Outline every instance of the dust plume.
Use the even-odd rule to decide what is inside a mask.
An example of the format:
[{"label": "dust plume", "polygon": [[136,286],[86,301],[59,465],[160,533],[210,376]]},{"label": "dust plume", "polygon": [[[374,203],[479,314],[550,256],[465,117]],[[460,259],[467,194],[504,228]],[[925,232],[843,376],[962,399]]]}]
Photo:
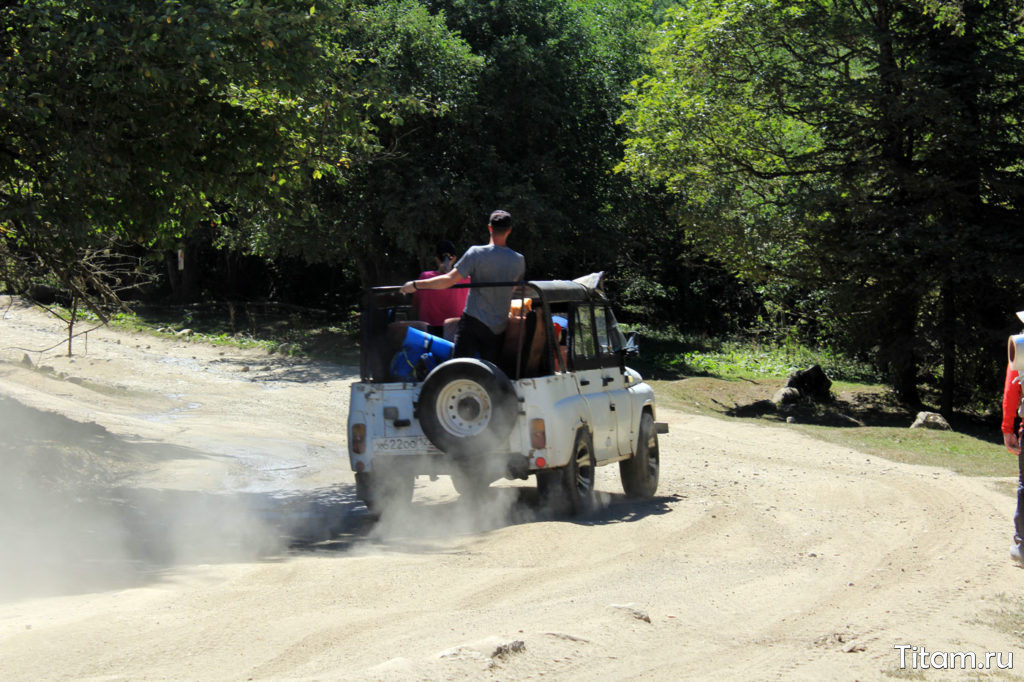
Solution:
[{"label": "dust plume", "polygon": [[59,415],[29,408],[12,399],[0,397],[0,552],[0,599],[7,600],[36,596],[121,588],[152,581],[168,568],[186,564],[223,562],[271,556],[284,549],[289,528],[282,528],[266,510],[275,502],[266,496],[221,492],[162,490],[132,487],[133,477],[169,458],[204,456],[200,453],[166,444],[127,441],[94,424],[77,423]]},{"label": "dust plume", "polygon": [[524,488],[495,486],[470,495],[462,495],[455,501],[445,504],[426,504],[414,501],[412,505],[388,505],[384,507],[379,519],[369,532],[368,539],[378,542],[397,542],[440,539],[482,533],[503,527],[531,521],[537,517],[537,509],[523,500]]}]

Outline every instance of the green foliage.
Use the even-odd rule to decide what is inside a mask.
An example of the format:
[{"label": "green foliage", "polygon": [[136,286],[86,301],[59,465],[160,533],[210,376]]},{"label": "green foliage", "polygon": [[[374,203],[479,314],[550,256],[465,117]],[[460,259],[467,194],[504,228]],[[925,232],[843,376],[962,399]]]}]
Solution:
[{"label": "green foliage", "polygon": [[[343,178],[329,177],[317,178],[293,199],[307,207],[307,214],[296,220],[262,222],[243,219],[225,231],[224,243],[271,257],[296,257],[311,263],[341,264],[356,269],[364,282],[386,281],[379,271],[409,253],[403,246],[434,241],[421,239],[424,222],[430,219],[428,203],[444,195],[440,187],[448,178],[444,165],[449,141],[439,136],[445,117],[456,117],[475,92],[476,80],[483,63],[455,33],[449,30],[441,16],[432,14],[417,2],[403,0],[371,6],[361,15],[358,40],[376,66],[374,86],[389,103],[409,92],[415,96],[417,106],[405,106],[399,115],[369,118],[369,128],[381,151],[351,168]],[[397,276],[405,281],[408,272]]]},{"label": "green foliage", "polygon": [[71,288],[74,272],[82,274],[79,253],[115,237],[152,246],[169,246],[204,222],[237,227],[244,219],[250,235],[311,217],[311,205],[297,198],[317,180],[344,181],[354,168],[382,150],[376,127],[382,122],[400,123],[404,114],[445,109],[445,98],[431,91],[430,68],[421,67],[412,81],[394,75],[402,58],[435,64],[430,48],[398,54],[392,45],[393,27],[415,21],[407,3],[320,2],[221,0],[153,0],[134,2],[44,0],[30,3],[5,3],[0,9],[0,52],[10,57],[0,62],[0,226],[8,250],[30,254]]},{"label": "green foliage", "polygon": [[[473,86],[454,92],[446,118],[418,117],[381,129],[381,138],[394,153],[375,159],[346,184],[320,187],[314,197],[319,219],[298,228],[302,242],[317,246],[308,255],[336,260],[351,259],[367,283],[397,283],[433,264],[433,243],[442,238],[452,239],[461,250],[487,239],[486,216],[499,205],[513,212],[515,227],[511,244],[526,254],[529,277],[579,275],[596,261],[606,268],[624,220],[623,181],[608,174],[618,157],[619,132],[614,121],[622,105],[619,98],[640,70],[639,54],[645,49],[647,36],[643,4],[634,2],[523,0],[499,3],[472,1],[425,3],[476,55],[471,68],[451,69],[449,81]],[[272,242],[286,245],[293,240],[294,232],[276,236]]]},{"label": "green foliage", "polygon": [[[121,230],[128,237],[152,238],[154,228],[171,223],[181,226],[212,215],[212,200],[242,192],[261,196],[288,179],[297,163],[318,161],[312,133],[324,118],[345,118],[342,109],[357,110],[351,94],[334,104],[329,96],[344,94],[312,85],[326,75],[337,78],[350,69],[355,57],[322,42],[316,32],[327,29],[329,13],[314,16],[295,3],[200,2],[70,3],[51,1],[6,7],[6,47],[14,57],[4,63],[4,190],[8,205],[2,221],[24,231],[30,223],[49,221],[74,237],[94,229]],[[355,126],[349,136],[355,144],[360,130]]]},{"label": "green foliage", "polygon": [[[964,334],[992,309],[973,298],[975,292],[993,290],[1004,265],[1020,256],[1019,240],[1014,239],[1024,197],[1019,129],[1020,90],[1012,85],[1024,76],[1021,33],[1005,22],[1006,3],[971,4],[958,27],[936,22],[921,5],[880,0],[836,0],[822,4],[785,0],[706,0],[685,5],[661,28],[649,76],[639,81],[622,120],[632,131],[622,169],[677,196],[679,222],[691,243],[749,281],[761,283],[777,312],[856,353],[872,352],[903,398],[914,402],[921,359],[941,346],[945,378],[953,377],[957,354],[976,353],[984,339]],[[933,344],[922,343],[922,329],[938,330]],[[925,302],[942,293],[938,314]]]},{"label": "green foliage", "polygon": [[526,254],[530,278],[567,277],[602,269],[627,321],[715,336],[745,331],[775,344],[806,343],[875,364],[908,400],[918,397],[918,383],[962,404],[980,401],[996,381],[1018,294],[1024,167],[1020,114],[1024,109],[1024,43],[1019,0],[974,3],[874,0],[698,0],[686,3],[609,0],[129,0],[0,1],[0,279],[13,292],[43,278],[79,300],[117,304],[116,287],[89,262],[95,254],[151,252],[153,264],[183,248],[186,270],[168,269],[168,282],[182,290],[225,272],[240,279],[244,254],[265,258],[265,292],[306,292],[310,279],[329,278],[334,288],[402,281],[431,264],[433,242],[450,237],[461,249],[486,239],[485,218],[498,205],[513,211],[516,227],[511,244]]},{"label": "green foliage", "polygon": [[656,24],[662,23],[671,12],[678,9],[681,4],[678,0],[652,0],[651,4],[651,15]]}]

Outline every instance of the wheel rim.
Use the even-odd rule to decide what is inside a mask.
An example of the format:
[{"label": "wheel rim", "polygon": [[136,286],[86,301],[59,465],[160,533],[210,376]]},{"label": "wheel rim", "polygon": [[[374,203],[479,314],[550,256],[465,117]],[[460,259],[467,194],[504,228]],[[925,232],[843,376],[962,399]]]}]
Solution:
[{"label": "wheel rim", "polygon": [[476,435],[484,431],[491,419],[492,407],[490,398],[486,390],[477,382],[465,378],[449,382],[439,393],[436,402],[436,409],[440,424],[449,433],[459,437],[468,437]]},{"label": "wheel rim", "polygon": [[586,443],[580,443],[577,450],[576,457],[576,479],[575,483],[577,491],[581,498],[586,498],[590,493],[593,488],[594,480],[594,468],[591,462],[591,455],[590,450]]}]

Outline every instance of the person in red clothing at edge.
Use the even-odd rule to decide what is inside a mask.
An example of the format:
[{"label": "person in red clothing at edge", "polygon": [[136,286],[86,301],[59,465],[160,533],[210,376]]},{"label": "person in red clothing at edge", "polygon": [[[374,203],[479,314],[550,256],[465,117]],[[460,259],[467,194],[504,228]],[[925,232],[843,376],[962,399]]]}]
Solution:
[{"label": "person in red clothing at edge", "polygon": [[[434,289],[436,290],[418,289],[413,293],[413,302],[418,319],[427,323],[428,333],[442,337],[446,320],[461,317],[470,289]],[[421,272],[416,280],[422,280],[449,273],[455,261],[455,245],[449,240],[441,240],[436,246],[436,269]],[[455,283],[468,283],[471,279],[465,278]]]},{"label": "person in red clothing at edge", "polygon": [[[1021,426],[1016,422],[1024,406],[1021,401],[1022,395],[1021,378],[1012,365],[1008,363],[1005,377],[1002,404],[1002,429],[1004,445],[1008,451],[1018,457],[1019,476],[1017,488],[1017,502],[1014,518],[1015,529],[1014,544],[1010,551],[1011,557],[1020,564],[1024,564],[1024,456],[1021,449]],[[1024,322],[1024,311],[1016,314]]]}]

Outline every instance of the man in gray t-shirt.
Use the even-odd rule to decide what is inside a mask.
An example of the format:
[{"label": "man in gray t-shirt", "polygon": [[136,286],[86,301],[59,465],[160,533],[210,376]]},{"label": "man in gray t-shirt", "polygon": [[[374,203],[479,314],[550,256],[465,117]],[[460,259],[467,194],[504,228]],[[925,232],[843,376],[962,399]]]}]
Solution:
[{"label": "man in gray t-shirt", "polygon": [[[522,255],[505,246],[492,244],[470,247],[454,266],[462,275],[472,278],[473,282],[487,283],[492,282],[515,282],[520,280],[524,273],[525,261]],[[507,326],[510,300],[513,292],[513,287],[471,288],[463,314],[469,315],[484,323],[496,334],[503,332]]]},{"label": "man in gray t-shirt", "polygon": [[[473,246],[460,258],[449,272],[429,279],[406,282],[400,289],[405,294],[421,289],[446,289],[468,276],[474,284],[521,281],[525,271],[525,258],[505,245],[511,229],[511,215],[505,211],[497,210],[491,214],[489,223],[490,241],[487,246]],[[501,335],[506,328],[513,287],[478,287],[471,289],[456,332],[455,357],[478,357],[495,362],[500,355]]]}]

